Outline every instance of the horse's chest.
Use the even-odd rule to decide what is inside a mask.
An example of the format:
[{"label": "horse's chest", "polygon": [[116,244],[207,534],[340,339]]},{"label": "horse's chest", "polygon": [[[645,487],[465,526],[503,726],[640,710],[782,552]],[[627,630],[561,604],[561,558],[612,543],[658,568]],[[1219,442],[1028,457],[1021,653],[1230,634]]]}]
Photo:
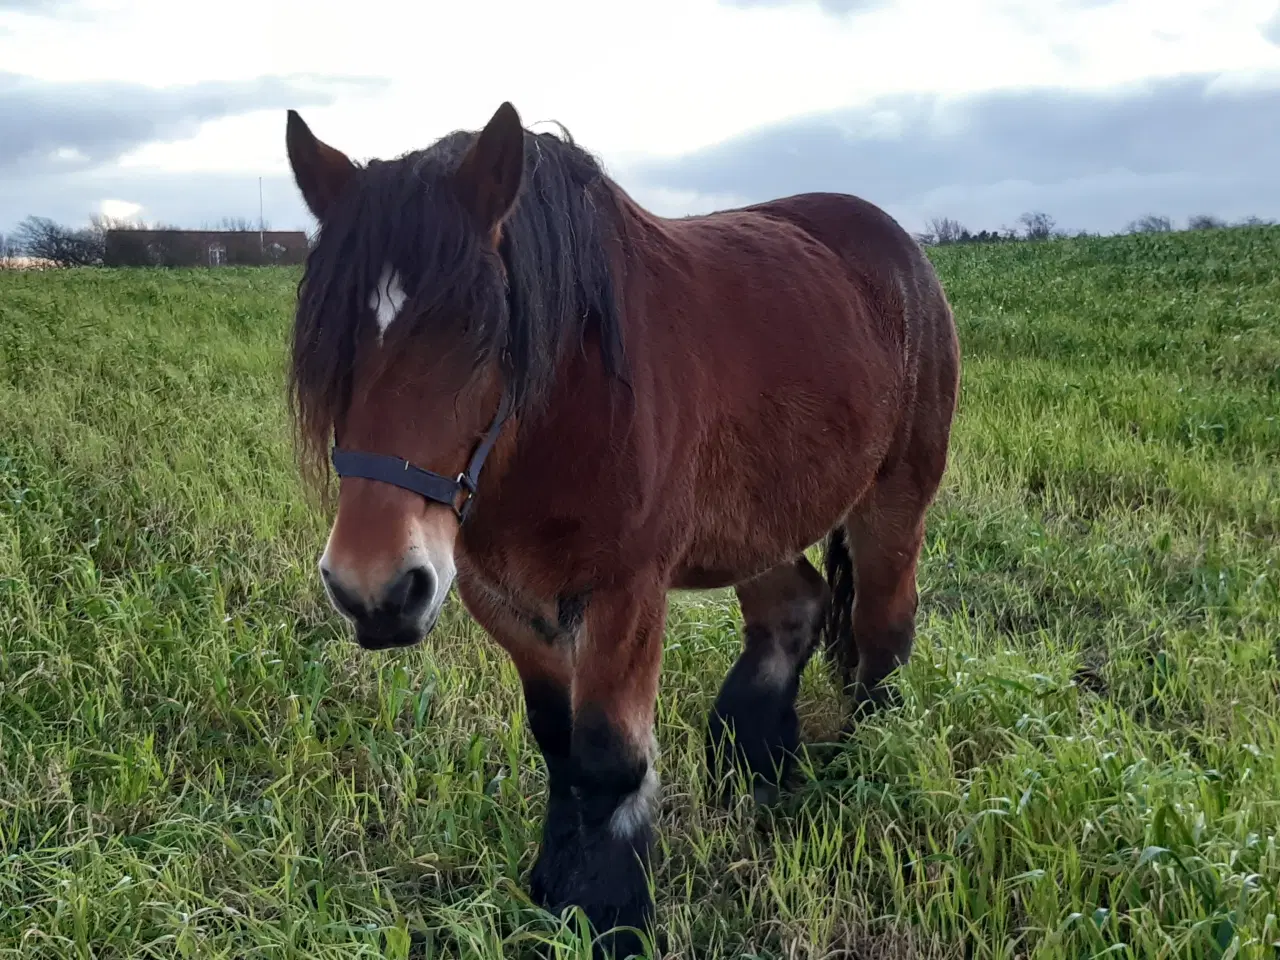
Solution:
[{"label": "horse's chest", "polygon": [[490,561],[488,565],[474,557],[465,558],[459,557],[459,586],[465,586],[465,593],[484,596],[486,606],[501,608],[508,615],[531,628],[547,642],[575,633],[581,623],[590,594],[587,589],[554,588],[535,579],[520,576],[519,570]]}]

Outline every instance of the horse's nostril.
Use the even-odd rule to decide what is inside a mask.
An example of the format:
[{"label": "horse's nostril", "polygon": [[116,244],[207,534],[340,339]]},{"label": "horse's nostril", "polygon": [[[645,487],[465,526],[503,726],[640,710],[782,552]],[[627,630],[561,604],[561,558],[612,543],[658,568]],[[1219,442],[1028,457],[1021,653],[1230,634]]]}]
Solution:
[{"label": "horse's nostril", "polygon": [[399,610],[406,619],[414,619],[428,609],[434,598],[436,587],[436,578],[434,572],[429,566],[419,566],[406,571],[387,594],[386,607],[391,610]]},{"label": "horse's nostril", "polygon": [[428,564],[407,570],[385,589],[371,598],[345,584],[342,575],[322,568],[321,575],[334,608],[354,624],[357,642],[366,649],[383,649],[410,645],[421,640],[424,629],[430,629],[424,622],[427,614],[437,599],[438,581],[434,570]]},{"label": "horse's nostril", "polygon": [[351,618],[358,618],[364,615],[366,611],[365,606],[356,595],[348,590],[326,570],[322,570],[322,576],[330,597],[337,609]]}]

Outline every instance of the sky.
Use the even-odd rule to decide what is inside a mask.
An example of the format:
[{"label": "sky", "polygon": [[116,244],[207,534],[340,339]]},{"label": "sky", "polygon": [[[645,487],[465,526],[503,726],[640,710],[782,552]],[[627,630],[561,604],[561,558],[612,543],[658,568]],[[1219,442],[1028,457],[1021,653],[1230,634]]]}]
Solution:
[{"label": "sky", "polygon": [[640,203],[664,217],[694,214],[807,190],[848,191],[880,205],[910,230],[922,230],[931,217],[950,217],[975,230],[1013,226],[1024,211],[1047,211],[1064,229],[1110,232],[1145,214],[1280,218],[1280,0],[537,0],[359,0],[217,0],[0,0],[0,233],[32,213],[76,225],[99,213],[197,227],[229,217],[257,219],[260,189],[265,217],[276,229],[314,228],[289,174],[284,144],[285,110],[297,109],[318,137],[358,159],[389,157],[426,146],[452,129],[479,129],[506,99],[533,130],[548,120],[562,123]]}]

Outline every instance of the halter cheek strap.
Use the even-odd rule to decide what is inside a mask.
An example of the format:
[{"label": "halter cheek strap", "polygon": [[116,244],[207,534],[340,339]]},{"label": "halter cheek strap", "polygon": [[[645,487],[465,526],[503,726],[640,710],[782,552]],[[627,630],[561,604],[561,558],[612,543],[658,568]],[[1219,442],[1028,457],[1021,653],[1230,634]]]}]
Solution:
[{"label": "halter cheek strap", "polygon": [[[383,482],[416,493],[430,501],[451,506],[460,522],[464,522],[470,510],[481,470],[511,412],[512,396],[504,390],[497,412],[485,435],[475,449],[465,471],[453,479],[418,467],[402,459],[392,456],[333,448],[331,457],[334,469],[339,477],[355,477]],[[459,497],[463,497],[462,504],[458,504]]]}]

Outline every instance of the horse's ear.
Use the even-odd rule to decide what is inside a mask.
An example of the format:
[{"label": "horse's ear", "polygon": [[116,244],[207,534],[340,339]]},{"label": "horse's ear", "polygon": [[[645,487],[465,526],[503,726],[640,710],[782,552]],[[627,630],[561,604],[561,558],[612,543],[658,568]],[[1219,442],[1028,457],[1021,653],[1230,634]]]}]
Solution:
[{"label": "horse's ear", "polygon": [[510,102],[504,102],[486,125],[461,163],[456,176],[464,202],[487,229],[496,230],[514,204],[522,182],[524,163],[524,132],[519,115]]},{"label": "horse's ear", "polygon": [[308,208],[321,223],[331,206],[351,180],[356,168],[346,155],[316,138],[297,112],[289,110],[287,116],[286,147],[296,183]]}]

